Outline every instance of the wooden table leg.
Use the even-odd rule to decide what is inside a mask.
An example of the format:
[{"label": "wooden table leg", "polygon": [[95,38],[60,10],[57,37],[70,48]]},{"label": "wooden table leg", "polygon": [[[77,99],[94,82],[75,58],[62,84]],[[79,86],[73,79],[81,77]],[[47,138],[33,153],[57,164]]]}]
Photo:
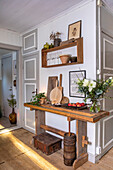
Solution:
[{"label": "wooden table leg", "polygon": [[35,110],[35,134],[37,135],[42,133],[46,131],[45,130],[41,128],[40,129],[40,125],[43,125],[41,124],[45,125],[45,111],[37,110]]},{"label": "wooden table leg", "polygon": [[86,141],[82,139],[86,139],[87,142],[87,122],[82,121],[78,120],[76,120],[76,130],[77,146],[77,158],[74,162],[73,164],[73,168],[76,169],[82,165],[86,162],[88,161],[87,146],[85,143],[88,143],[83,141]]}]

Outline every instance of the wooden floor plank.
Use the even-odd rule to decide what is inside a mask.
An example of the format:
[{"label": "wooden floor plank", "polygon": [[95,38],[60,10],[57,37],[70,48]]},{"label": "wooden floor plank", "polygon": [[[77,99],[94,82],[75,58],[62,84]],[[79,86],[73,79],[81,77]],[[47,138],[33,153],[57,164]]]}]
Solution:
[{"label": "wooden floor plank", "polygon": [[[6,134],[8,135],[4,134],[0,135],[0,170],[39,170],[41,169],[36,162],[33,162],[28,156],[28,152],[30,156],[31,152],[34,151],[40,155],[38,156],[40,156],[46,160],[56,168],[56,169],[61,170],[73,170],[73,168],[68,166],[65,166],[63,160],[63,150],[60,150],[51,155],[48,156],[44,154],[39,150],[36,150],[31,142],[29,142],[33,139],[31,138],[35,135],[22,128],[8,133]],[[113,148],[96,164],[94,164],[90,162],[86,162],[85,164],[78,168],[78,170],[113,170]],[[23,149],[22,151],[17,148],[16,145],[13,144],[12,141],[11,135],[16,138],[21,142],[23,143],[31,149],[33,150],[29,152],[29,148],[27,151]]]}]

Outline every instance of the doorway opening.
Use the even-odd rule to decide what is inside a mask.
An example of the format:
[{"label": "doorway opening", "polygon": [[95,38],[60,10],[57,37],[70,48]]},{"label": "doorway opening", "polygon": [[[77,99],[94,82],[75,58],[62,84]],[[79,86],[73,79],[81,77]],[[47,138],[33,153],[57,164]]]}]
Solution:
[{"label": "doorway opening", "polygon": [[[8,100],[6,99],[11,99],[11,94],[15,95],[14,96],[14,98],[17,102],[17,88],[16,84],[17,76],[17,69],[16,65],[17,61],[17,51],[15,51],[7,49],[0,48],[0,132],[5,129],[16,126],[16,124],[11,124],[11,122],[9,120],[9,115],[10,115],[12,111],[12,107],[10,105],[9,107]],[[16,112],[17,111],[15,107],[15,114]]]}]

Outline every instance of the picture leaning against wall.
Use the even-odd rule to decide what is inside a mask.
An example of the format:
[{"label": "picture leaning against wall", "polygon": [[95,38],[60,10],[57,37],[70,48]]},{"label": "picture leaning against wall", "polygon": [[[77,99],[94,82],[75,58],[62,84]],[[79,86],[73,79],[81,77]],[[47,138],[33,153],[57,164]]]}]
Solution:
[{"label": "picture leaning against wall", "polygon": [[81,21],[82,20],[78,21],[69,25],[68,28],[68,40],[73,39],[71,38],[77,39],[81,37]]},{"label": "picture leaning against wall", "polygon": [[81,70],[79,71],[70,71],[69,74],[69,96],[72,97],[84,98],[85,97],[84,94],[79,93],[78,90],[78,85],[75,83],[79,80],[77,79],[81,79],[86,78],[86,70]]}]

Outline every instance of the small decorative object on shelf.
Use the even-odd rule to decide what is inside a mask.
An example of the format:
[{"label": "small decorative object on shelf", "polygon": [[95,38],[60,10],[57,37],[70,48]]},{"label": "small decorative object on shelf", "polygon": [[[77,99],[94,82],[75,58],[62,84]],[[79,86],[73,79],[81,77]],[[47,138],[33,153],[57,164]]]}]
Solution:
[{"label": "small decorative object on shelf", "polygon": [[54,47],[60,46],[61,38],[60,39],[61,33],[59,32],[53,33],[53,31],[50,35],[50,40],[54,40]]},{"label": "small decorative object on shelf", "polygon": [[8,89],[11,91],[10,99],[7,99],[9,105],[12,109],[12,113],[9,115],[9,119],[11,124],[16,124],[17,122],[17,114],[15,112],[14,108],[15,108],[17,103],[15,97],[14,99],[15,95],[13,95],[12,88]]},{"label": "small decorative object on shelf", "polygon": [[63,40],[60,44],[61,47],[61,45],[65,45],[76,41],[75,40],[73,37],[72,39],[64,41]]},{"label": "small decorative object on shelf", "polygon": [[70,59],[71,63],[76,62],[77,62],[77,56],[74,56],[70,57]]},{"label": "small decorative object on shelf", "polygon": [[60,57],[62,64],[69,63],[69,62],[71,55],[69,54],[62,54],[64,55],[60,55]]},{"label": "small decorative object on shelf", "polygon": [[49,49],[49,45],[46,41],[46,44],[44,44],[44,49]]},{"label": "small decorative object on shelf", "polygon": [[97,114],[100,110],[100,100],[105,97],[105,92],[106,94],[108,90],[112,85],[113,87],[113,78],[111,77],[108,78],[108,79],[104,81],[102,80],[97,80],[81,79],[83,80],[78,79],[77,85],[78,83],[78,89],[80,93],[84,93],[86,96],[84,100],[86,103],[87,98],[88,100],[89,98],[92,103],[90,109],[91,112],[96,112]]}]

